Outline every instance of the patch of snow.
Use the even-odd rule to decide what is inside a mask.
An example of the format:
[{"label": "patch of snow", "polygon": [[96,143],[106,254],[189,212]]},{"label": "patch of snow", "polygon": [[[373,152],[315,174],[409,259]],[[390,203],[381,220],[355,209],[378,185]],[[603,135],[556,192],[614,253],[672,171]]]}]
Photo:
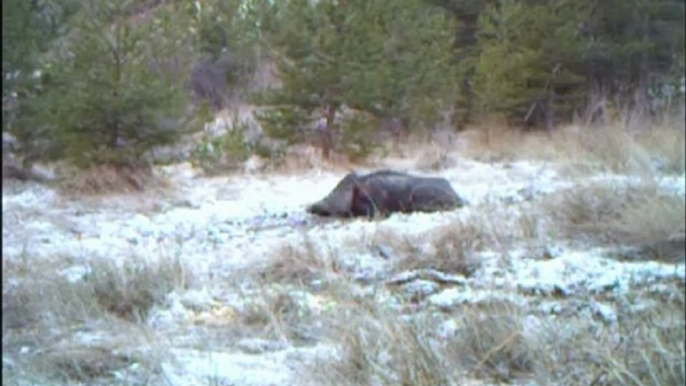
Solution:
[{"label": "patch of snow", "polygon": [[[170,178],[177,187],[176,194],[148,197],[151,193],[107,197],[97,206],[81,198],[64,203],[52,189],[29,183],[19,192],[3,192],[3,258],[29,257],[37,260],[61,256],[122,262],[132,259],[143,262],[163,258],[178,258],[202,280],[208,276],[234,278],[238,270],[265,262],[283,244],[298,245],[310,241],[318,256],[333,256],[358,281],[401,285],[409,293],[427,297],[427,303],[446,310],[462,304],[479,304],[501,301],[522,305],[531,303],[528,294],[572,296],[620,295],[635,286],[646,286],[651,292],[672,293],[674,284],[686,282],[686,266],[654,262],[624,262],[607,258],[603,250],[576,250],[561,247],[556,240],[537,240],[548,252],[533,258],[523,251],[511,250],[504,259],[500,251],[486,251],[479,254],[483,266],[469,278],[430,270],[408,271],[388,279],[389,269],[395,262],[392,248],[374,243],[379,231],[418,238],[418,251],[429,251],[429,236],[443,225],[480,219],[483,204],[494,202],[498,227],[513,227],[531,200],[578,186],[575,182],[561,177],[546,163],[518,162],[502,165],[459,159],[455,166],[430,174],[447,178],[461,197],[470,202],[465,208],[437,213],[396,214],[380,221],[318,219],[305,213],[305,206],[326,196],[345,174],[315,169],[298,175],[272,175],[252,174],[204,178],[188,163],[158,167],[155,171]],[[176,361],[163,365],[163,372],[171,384],[182,385],[217,383],[249,385],[296,384],[303,378],[296,366],[332,348],[290,348],[274,342],[249,339],[237,343],[239,349],[254,354],[172,349]],[[224,326],[259,298],[254,292],[220,288],[213,292],[204,287],[169,294],[164,305],[154,305],[146,323],[157,330],[175,331],[185,323]],[[381,306],[396,307],[400,305],[390,288],[360,285],[354,287],[352,296],[371,297]],[[322,297],[293,290],[289,294],[302,308],[321,313],[335,306]],[[582,180],[582,184],[604,184],[620,187],[642,182],[630,176],[602,175]],[[584,310],[612,324],[617,320],[612,304],[593,300]],[[684,197],[685,176],[657,178],[659,186],[668,193]],[[76,265],[58,272],[68,280],[77,282],[90,272],[87,266]],[[562,301],[541,301],[536,307],[547,315],[567,312]],[[525,329],[534,335],[541,321],[525,319]],[[457,328],[448,321],[443,324],[444,335]],[[141,202],[152,203],[151,210],[141,211]],[[259,166],[248,164],[249,174]]]},{"label": "patch of snow", "polygon": [[607,304],[599,302],[593,301],[590,304],[592,312],[599,317],[605,322],[609,324],[615,324],[618,318],[616,313],[613,307]]},{"label": "patch of snow", "polygon": [[265,352],[285,350],[289,346],[287,342],[283,341],[268,340],[253,338],[246,338],[248,339],[243,339],[237,343],[236,347],[242,351],[248,354],[260,354]]},{"label": "patch of snow", "polygon": [[175,292],[171,292],[167,297],[165,306],[154,305],[147,319],[148,326],[158,329],[163,329],[172,328],[178,325],[179,322],[187,319],[191,315],[188,309],[181,303],[181,295]]},{"label": "patch of snow", "polygon": [[27,188],[22,190],[17,194],[3,194],[2,199],[3,213],[6,208],[12,205],[15,205],[21,208],[42,209],[47,209],[58,201],[58,195],[51,188],[36,184],[27,184]]},{"label": "patch of snow", "polygon": [[544,329],[544,325],[542,321],[537,317],[533,315],[528,315],[523,318],[522,323],[522,332],[523,336],[529,340],[537,339],[540,335],[540,332]]},{"label": "patch of snow", "polygon": [[193,350],[182,350],[176,349],[172,351],[175,357],[175,364],[162,364],[162,370],[171,385],[187,386],[194,385],[205,385],[209,382],[220,384],[233,384],[263,386],[274,386],[287,384],[292,375],[290,370],[283,365],[284,354],[255,356],[241,353],[212,352]]},{"label": "patch of snow", "polygon": [[170,384],[182,386],[191,385],[205,385],[209,382],[215,382],[219,384],[237,384],[249,386],[260,386],[295,385],[308,384],[301,370],[302,363],[312,362],[316,359],[335,355],[333,349],[327,346],[316,346],[308,348],[291,348],[275,352],[268,352],[261,355],[254,355],[242,353],[213,352],[184,349],[175,349],[171,350],[174,357],[173,363],[166,363],[162,365],[162,369]]},{"label": "patch of snow", "polygon": [[87,277],[88,275],[92,273],[92,269],[88,266],[79,265],[71,267],[62,270],[58,273],[71,283],[75,283],[80,281]]},{"label": "patch of snow", "polygon": [[686,197],[686,176],[664,176],[659,179],[659,184],[661,188],[671,193],[682,197]]},{"label": "patch of snow", "polygon": [[455,320],[451,318],[439,324],[436,332],[438,336],[444,339],[452,339],[455,334],[458,330],[458,326]]},{"label": "patch of snow", "polygon": [[402,289],[407,295],[412,297],[417,296],[424,297],[432,294],[438,291],[441,285],[433,281],[425,280],[416,280],[403,285]]},{"label": "patch of snow", "polygon": [[611,291],[625,292],[630,286],[663,279],[674,278],[685,281],[686,275],[684,264],[677,265],[655,262],[622,262],[612,259],[603,257],[603,250],[594,250],[590,251],[572,251],[552,260],[536,261],[519,260],[514,270],[515,280],[520,290],[527,293],[549,295],[556,293],[564,296],[568,296],[578,291],[596,293]]},{"label": "patch of snow", "polygon": [[252,155],[244,164],[244,171],[247,173],[254,173],[264,169],[265,165],[265,161],[260,157],[256,155]]},{"label": "patch of snow", "polygon": [[191,289],[187,291],[180,296],[179,301],[185,308],[195,311],[206,311],[210,309],[210,308],[219,304],[210,294],[206,287],[199,289]]},{"label": "patch of snow", "polygon": [[155,167],[155,171],[165,176],[172,177],[181,180],[191,180],[199,175],[200,171],[193,167],[190,162],[185,162],[181,163],[173,164],[162,166]]},{"label": "patch of snow", "polygon": [[484,291],[471,289],[469,286],[464,288],[450,288],[436,294],[432,295],[428,298],[428,303],[442,309],[450,309],[463,304],[481,304],[499,301],[509,302],[515,304],[523,304],[527,301],[521,297],[515,294],[511,294],[493,291]]}]

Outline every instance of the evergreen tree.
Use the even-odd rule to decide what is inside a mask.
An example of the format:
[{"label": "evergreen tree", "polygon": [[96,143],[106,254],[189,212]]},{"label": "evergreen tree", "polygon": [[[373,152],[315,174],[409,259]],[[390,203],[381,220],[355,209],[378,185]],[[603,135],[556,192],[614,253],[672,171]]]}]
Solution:
[{"label": "evergreen tree", "polygon": [[581,2],[588,11],[589,17],[584,24],[584,37],[586,44],[586,50],[584,54],[586,64],[585,75],[588,81],[588,94],[599,94],[609,97],[633,110],[651,110],[651,102],[649,96],[653,90],[653,103],[665,95],[659,95],[659,90],[667,89],[676,92],[684,76],[685,28],[686,18],[683,0],[585,0]]},{"label": "evergreen tree", "polygon": [[474,107],[480,115],[504,114],[514,123],[550,125],[573,118],[573,112],[584,113],[591,119],[599,101],[612,101],[634,112],[656,112],[656,108],[667,109],[680,106],[683,100],[685,15],[683,0],[498,0],[479,2],[460,0],[424,0],[441,7],[459,21],[453,54],[458,63],[464,86],[461,90],[464,94],[457,105],[467,116]]},{"label": "evergreen tree", "polygon": [[480,50],[474,78],[474,86],[478,109],[482,115],[498,112],[503,113],[515,123],[539,123],[550,127],[562,117],[567,118],[571,116],[571,111],[582,103],[584,79],[581,73],[584,44],[578,28],[587,16],[582,8],[564,0],[548,2],[548,4],[528,4],[513,0],[503,0],[496,5],[488,6],[479,19],[478,41]]},{"label": "evergreen tree", "polygon": [[2,94],[3,102],[3,130],[11,129],[11,124],[20,112],[20,105],[23,100],[30,97],[36,93],[39,80],[34,75],[35,71],[39,69],[40,56],[47,50],[52,42],[63,33],[66,22],[69,18],[78,8],[79,2],[75,0],[44,1],[6,0],[2,2],[2,64],[3,90]]},{"label": "evergreen tree", "polygon": [[479,18],[488,4],[494,4],[497,0],[474,1],[470,0],[425,0],[425,2],[442,8],[454,20],[455,35],[453,51],[453,60],[457,69],[459,84],[459,93],[456,98],[455,125],[458,130],[462,129],[471,121],[474,108],[474,94],[472,86],[476,63],[479,56],[479,48],[477,36]]},{"label": "evergreen tree", "polygon": [[297,136],[297,129],[313,117],[313,111],[325,107],[328,122],[332,123],[334,115],[344,106],[364,112],[377,119],[393,117],[409,122],[427,122],[435,117],[442,103],[455,95],[455,69],[450,59],[453,37],[451,22],[442,11],[419,0],[400,0],[391,2],[379,0],[351,0],[345,1],[323,0],[315,3],[307,0],[292,0],[275,8],[271,34],[267,37],[276,59],[282,86],[261,96],[259,103],[272,107],[260,118],[273,131],[287,137]]},{"label": "evergreen tree", "polygon": [[102,0],[90,0],[83,5],[66,39],[53,48],[54,53],[50,61],[46,63],[42,94],[30,103],[30,111],[26,115],[22,134],[27,137],[46,136],[54,141],[52,156],[65,156],[75,164],[84,166],[93,163],[134,160],[152,146],[173,142],[183,131],[182,119],[186,111],[187,77],[193,54],[190,20],[175,3],[157,6],[150,15],[132,15],[129,11],[130,2],[114,2]]},{"label": "evergreen tree", "polygon": [[191,11],[197,21],[198,33],[198,49],[214,67],[223,73],[222,82],[230,86],[244,87],[256,68],[259,54],[257,49],[259,36],[259,32],[254,13],[259,11],[258,4],[237,0],[210,0],[201,2],[196,2]]}]

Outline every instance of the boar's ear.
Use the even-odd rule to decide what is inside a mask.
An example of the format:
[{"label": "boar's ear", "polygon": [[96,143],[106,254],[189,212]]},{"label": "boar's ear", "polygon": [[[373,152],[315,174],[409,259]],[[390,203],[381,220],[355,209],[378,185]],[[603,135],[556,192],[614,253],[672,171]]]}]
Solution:
[{"label": "boar's ear", "polygon": [[356,182],[353,186],[351,200],[350,204],[350,208],[354,211],[354,209],[359,203],[360,199],[360,195],[363,194],[358,184]]},{"label": "boar's ear", "polygon": [[353,185],[352,199],[350,211],[353,216],[373,216],[373,204],[371,199],[364,188],[364,187],[357,183]]}]

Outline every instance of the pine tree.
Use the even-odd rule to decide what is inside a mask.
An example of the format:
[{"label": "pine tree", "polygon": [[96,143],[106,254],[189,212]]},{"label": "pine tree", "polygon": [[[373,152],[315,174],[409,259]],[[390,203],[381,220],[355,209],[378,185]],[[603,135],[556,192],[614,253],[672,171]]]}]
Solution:
[{"label": "pine tree", "polygon": [[[585,55],[586,67],[585,75],[588,81],[590,97],[599,94],[604,97],[608,97],[629,109],[646,113],[652,110],[651,102],[658,102],[663,96],[660,91],[666,89],[676,93],[684,76],[685,29],[686,22],[685,7],[683,0],[585,0],[581,2],[589,12],[589,17],[584,26],[584,38],[587,44]],[[654,98],[650,102],[650,93]]]},{"label": "pine tree", "polygon": [[504,0],[487,8],[480,17],[478,34],[479,52],[474,79],[474,86],[478,108],[483,116],[496,112],[504,113],[513,122],[518,124],[531,123],[544,124],[547,128],[571,116],[571,111],[582,103],[584,79],[581,73],[584,46],[580,34],[579,27],[586,16],[582,8],[565,0],[548,2],[540,5],[511,0]]},{"label": "pine tree", "polygon": [[209,100],[215,108],[220,109],[229,95],[235,96],[248,86],[260,59],[258,47],[259,32],[254,13],[259,11],[259,3],[239,0],[208,0],[201,2],[196,2],[190,11],[197,21],[198,35],[198,50],[203,56],[196,64],[194,70],[194,90],[199,96]]},{"label": "pine tree", "polygon": [[66,40],[54,48],[53,58],[45,64],[44,93],[30,104],[32,114],[27,114],[24,134],[47,136],[55,141],[53,156],[66,157],[75,164],[85,166],[93,163],[134,161],[150,147],[174,141],[183,131],[182,119],[186,111],[187,77],[193,53],[189,19],[175,3],[154,8],[152,14],[143,17],[132,15],[127,7],[131,2],[114,2],[102,0],[92,0],[85,3],[76,18]]},{"label": "pine tree", "polygon": [[333,122],[333,117],[344,106],[367,114],[375,119],[396,118],[415,123],[427,122],[435,117],[443,102],[453,97],[456,83],[451,56],[453,37],[451,22],[441,10],[417,0],[400,0],[391,2],[379,0],[354,0],[342,1],[324,0],[314,3],[307,0],[295,0],[285,3],[276,10],[276,22],[268,39],[276,58],[282,86],[261,96],[259,103],[270,108],[260,118],[271,131],[286,137],[296,137],[302,133],[298,129],[316,117],[315,112],[323,108],[328,123]]},{"label": "pine tree", "polygon": [[455,38],[452,52],[454,64],[457,68],[457,77],[459,85],[455,106],[455,126],[459,131],[472,121],[474,111],[474,91],[472,86],[476,63],[479,56],[479,47],[477,37],[477,33],[479,25],[479,18],[489,4],[494,4],[497,0],[474,1],[470,0],[425,0],[425,2],[442,8],[453,19]]},{"label": "pine tree", "polygon": [[67,20],[77,10],[79,5],[78,0],[62,0],[49,2],[18,0],[4,0],[2,4],[2,32],[3,122],[3,130],[12,130],[12,124],[16,116],[21,114],[21,105],[25,99],[29,98],[39,91],[37,88],[39,81],[34,75],[35,71],[39,69],[40,56],[44,54],[52,42],[62,34]]},{"label": "pine tree", "polygon": [[[570,120],[574,113],[585,113],[590,120],[598,110],[598,101],[612,101],[628,110],[644,114],[651,110],[662,94],[672,97],[678,90],[679,82],[683,79],[684,47],[684,1],[666,0],[653,1],[649,0],[502,0],[490,5],[480,14],[477,35],[477,59],[472,83],[476,99],[476,105],[482,115],[502,112],[515,123],[540,124],[549,127],[560,122]],[[608,108],[601,104],[600,109]]]}]

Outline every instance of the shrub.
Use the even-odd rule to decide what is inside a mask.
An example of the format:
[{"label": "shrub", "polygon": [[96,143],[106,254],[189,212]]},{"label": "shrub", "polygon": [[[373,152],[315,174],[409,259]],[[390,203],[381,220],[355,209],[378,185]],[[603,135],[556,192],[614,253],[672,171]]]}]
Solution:
[{"label": "shrub", "polygon": [[86,3],[79,13],[75,15],[66,38],[55,46],[52,58],[45,64],[42,85],[44,92],[31,102],[25,126],[29,136],[40,133],[58,142],[56,157],[65,157],[75,165],[86,166],[139,158],[144,152],[152,147],[173,142],[183,133],[187,91],[187,77],[193,54],[193,36],[188,19],[173,6],[159,6],[147,15],[128,16],[125,3],[98,0]]}]

